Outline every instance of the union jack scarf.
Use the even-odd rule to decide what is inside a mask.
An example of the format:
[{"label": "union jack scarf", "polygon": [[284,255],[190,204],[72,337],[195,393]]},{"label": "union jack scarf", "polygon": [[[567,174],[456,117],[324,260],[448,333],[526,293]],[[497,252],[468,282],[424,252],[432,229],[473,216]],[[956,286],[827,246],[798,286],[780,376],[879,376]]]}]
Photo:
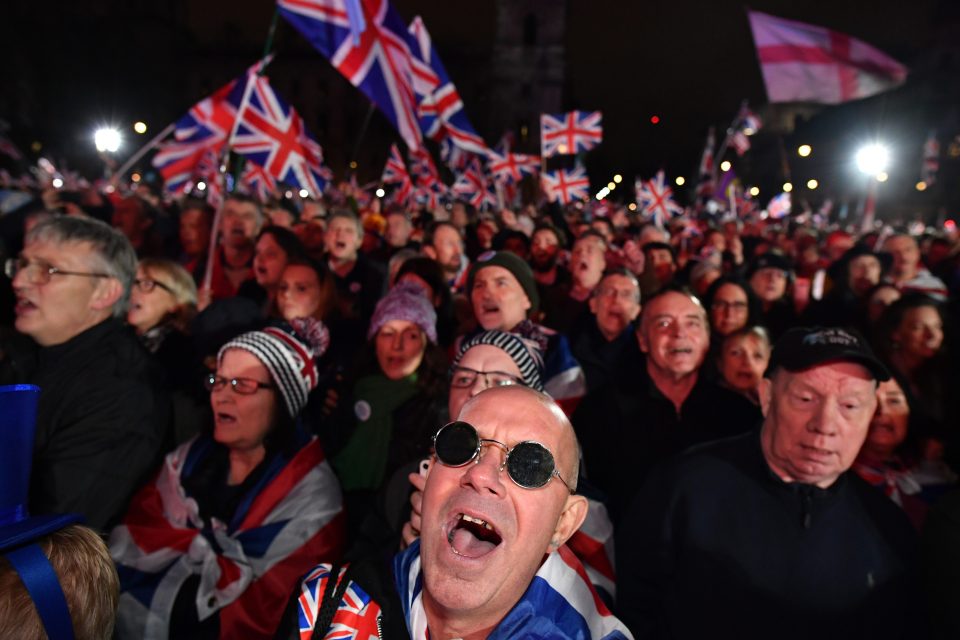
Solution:
[{"label": "union jack scarf", "polygon": [[[593,588],[585,571],[575,554],[564,544],[554,553],[549,554],[522,597],[495,629],[487,636],[488,640],[503,640],[521,638],[589,638],[606,640],[633,637],[625,625],[612,615]],[[426,617],[422,601],[422,579],[419,540],[394,559],[395,576],[411,638],[415,640],[430,640]]]},{"label": "union jack scarf", "polygon": [[117,623],[119,637],[168,638],[170,617],[179,591],[190,575],[200,575],[196,604],[200,621],[219,614],[221,638],[271,638],[280,621],[287,598],[306,568],[339,556],[343,545],[344,519],[339,485],[315,437],[290,458],[275,454],[262,478],[242,501],[231,523],[201,520],[197,501],[186,495],[182,482],[215,446],[210,437],[198,437],[168,454],[156,480],[136,494],[122,524],[113,530],[108,544],[122,581]]}]

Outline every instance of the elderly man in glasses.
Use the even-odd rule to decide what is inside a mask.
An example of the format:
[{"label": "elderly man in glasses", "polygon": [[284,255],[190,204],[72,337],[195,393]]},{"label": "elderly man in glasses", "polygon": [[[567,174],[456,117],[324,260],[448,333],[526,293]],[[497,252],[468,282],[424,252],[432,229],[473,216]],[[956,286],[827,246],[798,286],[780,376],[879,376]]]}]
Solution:
[{"label": "elderly man in glasses", "polygon": [[459,416],[460,420],[442,427],[434,438],[434,462],[429,468],[423,497],[421,538],[394,559],[391,569],[372,562],[356,562],[344,568],[321,565],[306,575],[293,597],[278,637],[331,637],[349,624],[357,638],[484,638],[489,637],[630,638],[624,626],[600,604],[575,557],[564,544],[586,516],[587,500],[576,494],[578,450],[573,429],[560,408],[546,396],[518,384],[489,388],[468,401]]},{"label": "elderly man in glasses", "polygon": [[919,589],[914,580],[914,534],[908,520],[895,504],[849,471],[865,438],[877,404],[877,384],[890,376],[859,335],[840,329],[794,328],[778,340],[759,392],[765,420],[757,431],[694,449],[652,474],[620,525],[616,548],[619,611],[638,637],[683,639],[716,637],[745,638],[926,638]]},{"label": "elderly man in glasses", "polygon": [[169,423],[169,402],[134,335],[125,328],[123,322],[137,260],[128,240],[118,231],[92,219],[64,216],[44,220],[28,233],[22,253],[4,265],[16,295],[16,329],[32,339],[38,348],[37,354],[5,354],[14,381],[36,384],[41,388],[36,430],[30,508],[33,513],[78,512],[95,528],[105,529],[121,516],[130,496],[160,458]]}]

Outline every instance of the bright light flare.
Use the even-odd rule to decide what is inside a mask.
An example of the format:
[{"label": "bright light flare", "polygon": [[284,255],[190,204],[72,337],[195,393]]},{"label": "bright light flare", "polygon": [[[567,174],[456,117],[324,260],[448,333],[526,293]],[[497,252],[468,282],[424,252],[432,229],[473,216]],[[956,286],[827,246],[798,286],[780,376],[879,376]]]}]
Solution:
[{"label": "bright light flare", "polygon": [[94,141],[96,148],[99,152],[106,152],[113,153],[119,150],[122,142],[122,138],[120,132],[114,128],[100,128],[95,131],[94,136]]},{"label": "bright light flare", "polygon": [[812,151],[812,147],[808,144],[803,144],[798,147],[797,152],[800,157],[807,157],[811,155]]},{"label": "bright light flare", "polygon": [[61,178],[57,177],[51,181],[52,186],[56,189],[59,189],[63,187],[64,182]]},{"label": "bright light flare", "polygon": [[307,189],[303,188],[299,190],[299,196],[302,198],[306,198],[309,196],[309,192]]},{"label": "bright light flare", "polygon": [[677,176],[675,180],[675,184],[678,186],[683,186],[685,183],[685,178],[682,176]]},{"label": "bright light flare", "polygon": [[889,178],[889,174],[884,171],[880,171],[882,172],[877,173],[875,177],[875,179],[879,182],[886,182]]},{"label": "bright light flare", "polygon": [[749,189],[749,193],[752,197],[756,197],[759,195],[760,191],[758,187],[754,186]]},{"label": "bright light flare", "polygon": [[793,190],[793,186],[791,182],[785,182],[782,186],[782,191],[788,193],[792,191]]},{"label": "bright light flare", "polygon": [[379,188],[375,191],[375,195],[379,198],[383,198],[384,197],[386,192],[383,188]]},{"label": "bright light flare", "polygon": [[197,190],[200,191],[205,191],[207,187],[206,183],[202,181],[199,181],[196,186]]},{"label": "bright light flare", "polygon": [[621,174],[615,174],[613,177],[613,182],[617,184],[621,183],[623,178]]},{"label": "bright light flare", "polygon": [[916,190],[919,191],[924,191],[926,190],[928,186],[926,182],[921,180],[921,181],[917,182],[915,186]]},{"label": "bright light flare", "polygon": [[142,121],[138,121],[133,124],[133,128],[136,133],[141,135],[146,133],[147,129],[147,125]]},{"label": "bright light flare", "polygon": [[811,179],[807,181],[807,185],[806,185],[808,189],[813,190],[817,189],[819,185],[818,181],[815,179]]},{"label": "bright light flare", "polygon": [[725,160],[720,163],[720,170],[724,172],[725,172],[729,171],[732,165],[731,165],[730,161]]},{"label": "bright light flare", "polygon": [[858,169],[863,173],[869,176],[877,176],[885,171],[888,166],[890,159],[890,154],[888,149],[884,146],[878,143],[874,143],[865,146],[857,151],[855,158]]}]

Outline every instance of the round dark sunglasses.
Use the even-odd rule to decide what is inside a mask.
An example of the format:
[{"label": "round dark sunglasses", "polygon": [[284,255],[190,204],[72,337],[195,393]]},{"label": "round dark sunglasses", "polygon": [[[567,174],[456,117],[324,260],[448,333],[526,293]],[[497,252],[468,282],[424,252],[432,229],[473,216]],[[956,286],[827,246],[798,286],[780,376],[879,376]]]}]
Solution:
[{"label": "round dark sunglasses", "polygon": [[573,495],[577,491],[567,483],[558,472],[553,455],[544,445],[534,441],[524,441],[510,447],[496,440],[481,438],[473,425],[462,421],[455,421],[441,427],[433,438],[434,451],[438,461],[446,466],[457,467],[463,466],[474,460],[479,460],[481,450],[484,445],[494,445],[506,452],[504,463],[500,466],[500,470],[506,469],[509,476],[514,483],[525,489],[533,489],[544,487],[555,475]]}]

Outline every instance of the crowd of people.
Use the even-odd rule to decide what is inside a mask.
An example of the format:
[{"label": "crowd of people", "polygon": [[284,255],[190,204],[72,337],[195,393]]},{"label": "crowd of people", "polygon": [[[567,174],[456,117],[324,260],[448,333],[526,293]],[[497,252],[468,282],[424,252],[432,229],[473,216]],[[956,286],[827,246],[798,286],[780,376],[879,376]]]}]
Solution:
[{"label": "crowd of people", "polygon": [[[952,604],[959,585],[960,413],[949,397],[958,380],[953,338],[960,281],[960,237],[936,230],[890,225],[866,232],[807,216],[772,219],[684,215],[659,226],[623,208],[545,205],[480,213],[461,201],[430,211],[386,205],[343,183],[319,200],[258,202],[246,195],[228,193],[219,211],[200,200],[166,201],[145,187],[126,194],[44,192],[1,220],[7,282],[0,307],[0,384],[36,384],[40,392],[28,506],[34,514],[77,513],[105,541],[118,578],[87,587],[112,590],[117,623],[82,624],[84,613],[68,598],[79,638],[290,637],[704,637],[723,629],[723,636],[958,637],[960,618]],[[18,587],[0,560],[0,608],[41,634],[35,611],[3,604]]]}]

